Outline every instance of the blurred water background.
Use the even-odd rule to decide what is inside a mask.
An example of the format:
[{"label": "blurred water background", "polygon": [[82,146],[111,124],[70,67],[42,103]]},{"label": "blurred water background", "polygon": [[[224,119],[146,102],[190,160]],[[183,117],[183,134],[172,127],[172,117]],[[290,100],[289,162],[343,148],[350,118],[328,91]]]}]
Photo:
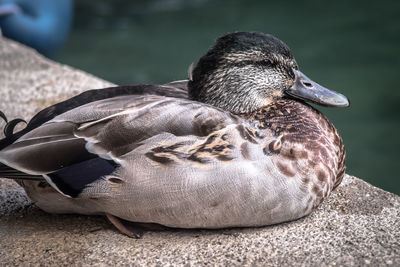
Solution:
[{"label": "blurred water background", "polygon": [[342,109],[317,108],[323,111],[335,125],[343,137],[347,150],[347,172],[386,190],[400,194],[399,164],[400,94],[400,1],[393,0],[369,1],[300,1],[190,0],[112,0],[76,0],[75,5],[75,15],[73,29],[63,50],[55,60],[81,69],[117,84],[160,83],[187,78],[187,67],[207,50],[218,36],[233,31],[259,31],[275,35],[289,45],[302,71],[316,82],[349,96],[351,107]]}]

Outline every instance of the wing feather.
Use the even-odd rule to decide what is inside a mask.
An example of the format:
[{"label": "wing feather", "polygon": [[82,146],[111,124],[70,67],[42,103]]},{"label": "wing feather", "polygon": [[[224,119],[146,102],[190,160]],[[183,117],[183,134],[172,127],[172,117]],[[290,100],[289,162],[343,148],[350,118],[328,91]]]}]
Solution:
[{"label": "wing feather", "polygon": [[[0,141],[0,150],[11,144],[22,136],[42,125],[52,119],[70,110],[72,110],[86,104],[104,99],[107,99],[119,96],[136,95],[158,95],[184,99],[188,98],[187,87],[187,81],[185,80],[173,82],[163,85],[137,85],[121,86],[89,90],[69,99],[43,109],[32,118],[24,129],[16,133],[10,135]],[[14,122],[21,120],[15,118]],[[3,117],[7,120],[5,116]]]},{"label": "wing feather", "polygon": [[168,133],[178,136],[194,135],[199,136],[206,136],[212,132],[223,128],[227,125],[237,122],[240,118],[210,106],[188,100],[152,95],[130,95],[110,98],[88,103],[68,111],[53,118],[22,136],[12,144],[0,151],[0,161],[9,166],[30,174],[44,174],[56,171],[72,164],[81,162],[97,156],[107,159],[114,159],[118,163],[118,157],[132,151],[143,141],[159,134]]}]

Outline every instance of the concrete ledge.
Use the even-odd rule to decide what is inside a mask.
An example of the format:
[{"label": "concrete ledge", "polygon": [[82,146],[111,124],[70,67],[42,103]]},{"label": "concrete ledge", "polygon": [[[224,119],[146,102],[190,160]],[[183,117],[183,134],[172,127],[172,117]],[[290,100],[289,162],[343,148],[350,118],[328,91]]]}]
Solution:
[{"label": "concrete ledge", "polygon": [[[369,265],[373,266],[384,265],[400,266],[400,197],[372,186],[357,178],[346,175],[343,182],[333,194],[310,216],[293,222],[260,228],[213,230],[182,230],[150,231],[140,240],[131,239],[118,233],[105,218],[74,215],[54,215],[43,212],[34,206],[19,186],[13,181],[0,179],[0,265],[84,266],[91,265],[188,265],[295,265],[315,266],[338,265]],[[4,111],[10,118],[21,117],[28,119],[42,108],[88,89],[105,87],[111,84],[78,70],[47,60],[30,49],[11,41],[0,38],[0,110]],[[5,125],[0,121],[0,129]]]},{"label": "concrete ledge", "polygon": [[10,118],[20,117],[28,119],[44,107],[64,100],[85,90],[112,86],[113,84],[95,77],[82,71],[76,70],[70,67],[56,63],[45,58],[33,50],[15,42],[5,39],[0,36],[0,107],[6,114]]}]

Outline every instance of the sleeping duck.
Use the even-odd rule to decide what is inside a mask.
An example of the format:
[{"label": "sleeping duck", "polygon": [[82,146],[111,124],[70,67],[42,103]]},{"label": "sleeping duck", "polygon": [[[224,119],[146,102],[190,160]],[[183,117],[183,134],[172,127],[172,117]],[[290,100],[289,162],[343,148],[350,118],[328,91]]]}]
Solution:
[{"label": "sleeping duck", "polygon": [[24,187],[28,195],[39,208],[52,213],[104,214],[122,232],[130,236],[136,236],[135,232],[126,226],[126,222],[155,223],[170,227],[187,228],[216,228],[264,226],[297,219],[310,213],[340,184],[345,172],[345,152],[342,140],[334,127],[325,116],[304,101],[334,107],[345,107],[350,104],[345,96],[325,88],[311,80],[301,72],[290,50],[283,42],[271,35],[254,32],[236,32],[220,37],[212,47],[189,72],[189,80],[173,82],[163,85],[143,85],[123,86],[87,91],[72,98],[44,109],[34,116],[23,130],[14,133],[14,127],[21,119],[9,120],[4,130],[5,138],[0,141],[0,177],[15,179]]}]

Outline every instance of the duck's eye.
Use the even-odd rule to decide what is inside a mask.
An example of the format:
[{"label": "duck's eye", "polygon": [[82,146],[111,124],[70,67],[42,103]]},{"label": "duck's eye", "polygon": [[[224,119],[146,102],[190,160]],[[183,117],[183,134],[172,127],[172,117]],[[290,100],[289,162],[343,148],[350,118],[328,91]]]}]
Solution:
[{"label": "duck's eye", "polygon": [[264,59],[260,61],[260,65],[261,64],[264,66],[273,66],[274,64],[275,63],[271,60],[269,59]]}]

